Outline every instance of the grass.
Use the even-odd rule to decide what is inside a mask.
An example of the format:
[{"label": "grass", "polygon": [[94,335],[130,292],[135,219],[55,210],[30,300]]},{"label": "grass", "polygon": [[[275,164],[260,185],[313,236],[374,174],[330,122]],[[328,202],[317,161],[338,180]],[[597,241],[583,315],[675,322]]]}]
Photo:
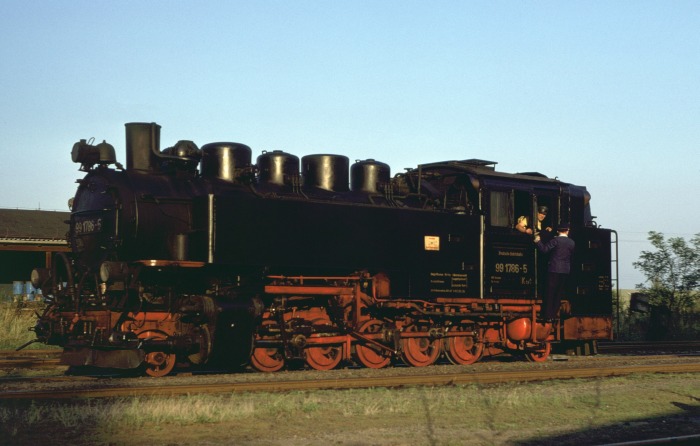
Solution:
[{"label": "grass", "polygon": [[[36,338],[34,332],[29,330],[36,324],[36,316],[35,311],[41,312],[40,304],[4,302],[0,304],[0,349],[13,349],[18,347],[27,342]],[[33,344],[27,348],[46,348],[46,346],[39,344]]]},{"label": "grass", "polygon": [[[546,443],[545,439],[557,436],[556,444],[591,444],[594,431],[607,442],[612,432],[620,432],[626,440],[625,428],[631,433],[658,420],[694,415],[694,421],[683,420],[683,425],[697,433],[700,426],[698,398],[700,378],[697,374],[680,375],[643,375],[600,380],[570,380],[535,384],[477,385],[434,388],[376,389],[362,390],[212,395],[196,395],[167,398],[145,397],[126,399],[91,399],[69,402],[16,402],[0,400],[0,429],[12,444],[41,444],[50,440],[84,444],[141,444],[136,440],[148,438],[151,445],[220,444],[304,444],[383,445],[424,444],[428,445]],[[676,428],[672,435],[684,434]]]}]

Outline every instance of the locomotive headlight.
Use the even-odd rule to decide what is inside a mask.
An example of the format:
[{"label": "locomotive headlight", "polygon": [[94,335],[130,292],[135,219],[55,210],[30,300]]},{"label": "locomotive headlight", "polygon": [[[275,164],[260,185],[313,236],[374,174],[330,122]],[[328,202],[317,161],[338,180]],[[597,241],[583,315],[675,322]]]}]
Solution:
[{"label": "locomotive headlight", "polygon": [[49,269],[43,268],[36,268],[31,272],[30,281],[33,287],[38,289],[43,287],[51,278],[51,273]]},{"label": "locomotive headlight", "polygon": [[115,262],[105,261],[100,266],[100,278],[104,283],[111,282],[121,281],[127,278],[128,271],[128,266],[123,262]]}]

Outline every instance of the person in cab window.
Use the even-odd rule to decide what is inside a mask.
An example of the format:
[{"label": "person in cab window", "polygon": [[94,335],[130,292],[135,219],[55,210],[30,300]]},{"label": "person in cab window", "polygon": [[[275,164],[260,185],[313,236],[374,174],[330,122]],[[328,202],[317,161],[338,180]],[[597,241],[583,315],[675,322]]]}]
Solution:
[{"label": "person in cab window", "polygon": [[[515,227],[519,231],[523,233],[529,234],[533,234],[538,235],[542,230],[542,226],[548,212],[548,208],[545,206],[539,206],[537,212],[537,221],[534,227],[529,224],[529,216],[520,216]],[[545,227],[544,230],[550,232],[552,231],[552,227]]]}]

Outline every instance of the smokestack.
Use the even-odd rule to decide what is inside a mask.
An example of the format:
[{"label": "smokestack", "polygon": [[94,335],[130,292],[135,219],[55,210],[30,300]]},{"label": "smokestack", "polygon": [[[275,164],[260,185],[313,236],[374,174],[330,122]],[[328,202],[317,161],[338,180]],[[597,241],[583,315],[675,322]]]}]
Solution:
[{"label": "smokestack", "polygon": [[125,123],[126,131],[126,166],[127,170],[137,170],[151,172],[157,170],[160,141],[160,128],[162,127],[155,123]]}]

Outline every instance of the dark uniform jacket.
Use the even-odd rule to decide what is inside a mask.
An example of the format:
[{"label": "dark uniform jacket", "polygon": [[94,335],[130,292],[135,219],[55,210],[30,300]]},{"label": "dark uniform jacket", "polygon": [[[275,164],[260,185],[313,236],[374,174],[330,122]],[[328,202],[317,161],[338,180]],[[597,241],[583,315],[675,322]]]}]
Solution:
[{"label": "dark uniform jacket", "polygon": [[571,264],[571,258],[573,254],[575,246],[575,242],[567,236],[558,235],[546,243],[541,241],[537,243],[538,248],[545,253],[550,253],[550,256],[548,266],[548,272],[566,274],[570,274]]}]

